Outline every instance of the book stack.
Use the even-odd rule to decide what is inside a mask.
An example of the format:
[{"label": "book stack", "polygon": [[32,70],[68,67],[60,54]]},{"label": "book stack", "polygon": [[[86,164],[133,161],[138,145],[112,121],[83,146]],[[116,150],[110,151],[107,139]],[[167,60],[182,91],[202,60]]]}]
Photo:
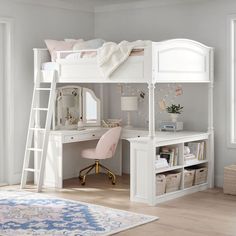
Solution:
[{"label": "book stack", "polygon": [[204,154],[205,142],[203,141],[199,142],[192,142],[188,143],[188,145],[186,149],[190,151],[184,153],[184,158],[185,164],[191,164],[195,162],[197,162],[201,160],[204,160]]},{"label": "book stack", "polygon": [[178,154],[179,150],[178,147],[174,147],[164,146],[166,147],[162,147],[160,151],[160,158],[163,158],[167,160],[169,167],[176,166],[178,165]]},{"label": "book stack", "polygon": [[155,161],[155,169],[157,170],[167,168],[169,167],[169,165],[166,159],[162,158],[161,159],[159,155],[157,155],[157,159]]}]

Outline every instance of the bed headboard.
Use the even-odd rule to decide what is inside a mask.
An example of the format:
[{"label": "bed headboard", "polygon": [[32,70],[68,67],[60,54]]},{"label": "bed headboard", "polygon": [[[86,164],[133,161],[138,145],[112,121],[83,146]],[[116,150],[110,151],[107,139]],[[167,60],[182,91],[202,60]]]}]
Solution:
[{"label": "bed headboard", "polygon": [[41,67],[42,63],[49,62],[51,61],[51,57],[49,52],[48,49],[44,48],[45,49],[35,48],[33,49],[34,53],[34,77],[35,79],[37,74],[41,69]]},{"label": "bed headboard", "polygon": [[211,71],[212,57],[213,49],[193,40],[183,39],[174,39],[161,42],[153,43],[153,68],[155,75],[155,82],[209,82],[211,79]]}]

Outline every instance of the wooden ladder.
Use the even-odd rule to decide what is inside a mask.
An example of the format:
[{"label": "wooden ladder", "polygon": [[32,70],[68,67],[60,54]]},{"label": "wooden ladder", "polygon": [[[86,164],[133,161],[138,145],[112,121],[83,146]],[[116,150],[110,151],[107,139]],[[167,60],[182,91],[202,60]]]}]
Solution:
[{"label": "wooden ladder", "polygon": [[[30,116],[29,124],[26,143],[23,166],[21,182],[21,189],[26,188],[26,184],[29,172],[33,172],[36,179],[36,183],[37,191],[41,193],[43,183],[45,166],[49,137],[49,131],[50,131],[53,112],[53,108],[56,88],[56,80],[54,74],[50,87],[48,88],[43,88],[39,85],[41,85],[39,75],[36,79],[36,82],[34,88]],[[48,107],[44,108],[38,107],[40,94],[43,91],[48,91],[49,93],[48,103]],[[38,127],[36,124],[37,117],[40,117],[40,112],[46,112],[45,127]],[[29,167],[30,163],[30,160],[32,156],[38,157],[34,160],[39,162],[39,169]],[[34,147],[35,142],[34,141],[34,135],[38,135],[41,134],[42,138],[40,147]],[[34,155],[30,155],[33,151]]]}]

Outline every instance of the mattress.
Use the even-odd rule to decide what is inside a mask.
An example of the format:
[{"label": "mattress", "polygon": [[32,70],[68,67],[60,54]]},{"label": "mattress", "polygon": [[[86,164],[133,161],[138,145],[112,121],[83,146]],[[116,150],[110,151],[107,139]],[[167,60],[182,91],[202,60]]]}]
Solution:
[{"label": "mattress", "polygon": [[[63,60],[66,60],[69,64],[70,62],[83,63],[96,63],[97,61],[97,52],[95,51],[85,51],[87,52],[83,52],[77,53],[79,52],[73,53],[69,52],[71,53],[65,52],[65,54],[63,56]],[[59,68],[60,64],[56,62],[45,62],[47,63],[42,63],[41,69],[43,70],[50,71],[56,70],[59,71]],[[138,57],[143,56],[144,52],[144,50],[142,49],[135,49],[131,52],[130,57]]]}]

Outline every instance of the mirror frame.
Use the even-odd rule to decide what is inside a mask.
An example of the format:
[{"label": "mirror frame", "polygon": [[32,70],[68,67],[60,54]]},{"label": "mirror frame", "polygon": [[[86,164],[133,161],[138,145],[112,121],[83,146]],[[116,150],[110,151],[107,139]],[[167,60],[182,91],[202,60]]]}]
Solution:
[{"label": "mirror frame", "polygon": [[[100,99],[96,97],[94,91],[88,88],[83,87],[74,85],[69,85],[65,86],[61,86],[56,89],[56,93],[54,102],[53,113],[53,118],[52,129],[54,130],[75,129],[77,128],[77,124],[73,124],[69,126],[65,126],[64,124],[58,125],[56,121],[57,117],[56,115],[57,111],[56,109],[57,107],[57,97],[58,91],[65,89],[71,89],[75,88],[78,89],[79,93],[79,106],[80,114],[81,114],[84,125],[85,126],[100,126],[101,124],[101,106]],[[86,92],[89,92],[94,100],[97,102],[97,120],[93,122],[90,122],[86,120],[86,98],[85,96]]]}]

